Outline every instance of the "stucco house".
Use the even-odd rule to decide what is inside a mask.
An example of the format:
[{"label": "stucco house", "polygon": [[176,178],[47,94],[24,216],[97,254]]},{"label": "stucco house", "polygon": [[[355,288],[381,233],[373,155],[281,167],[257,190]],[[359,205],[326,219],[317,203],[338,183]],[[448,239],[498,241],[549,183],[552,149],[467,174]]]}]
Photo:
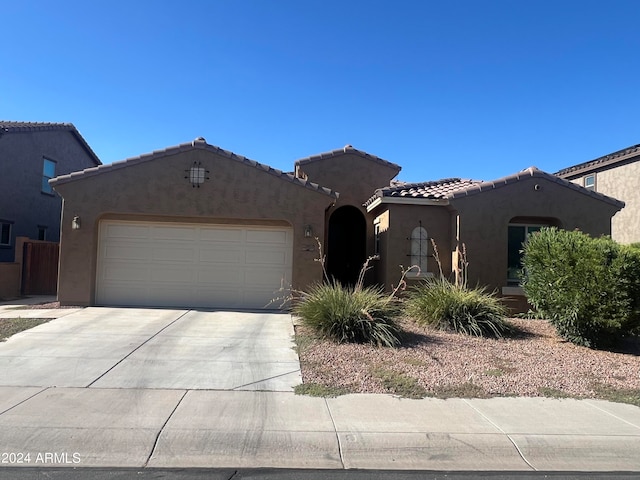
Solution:
[{"label": "stucco house", "polygon": [[612,230],[611,235],[614,240],[626,244],[640,242],[640,145],[635,145],[586,162],[563,169],[555,174],[560,177],[582,186],[587,189],[620,199],[625,202],[626,207],[615,215],[612,220]]},{"label": "stucco house", "polygon": [[0,296],[9,291],[15,292],[18,283],[19,265],[15,265],[16,251],[16,237],[26,237],[36,240],[59,241],[62,200],[54,191],[48,181],[56,176],[83,169],[100,165],[100,161],[72,123],[41,123],[6,121],[0,121]]},{"label": "stucco house", "polygon": [[63,304],[244,308],[266,308],[280,287],[302,289],[323,279],[316,237],[322,242],[328,274],[345,283],[354,283],[364,260],[377,254],[366,281],[390,288],[400,279],[400,266],[420,265],[412,281],[436,272],[431,239],[436,242],[445,274],[456,275],[458,253],[466,246],[469,282],[485,284],[507,295],[517,294],[518,251],[527,234],[543,225],[554,225],[598,235],[610,233],[610,217],[623,207],[623,203],[533,168],[493,182],[453,179],[411,184],[394,180],[402,167],[349,146],[296,161],[293,172],[285,173],[198,140],[126,160],[58,177],[49,182],[64,199],[58,297]]}]

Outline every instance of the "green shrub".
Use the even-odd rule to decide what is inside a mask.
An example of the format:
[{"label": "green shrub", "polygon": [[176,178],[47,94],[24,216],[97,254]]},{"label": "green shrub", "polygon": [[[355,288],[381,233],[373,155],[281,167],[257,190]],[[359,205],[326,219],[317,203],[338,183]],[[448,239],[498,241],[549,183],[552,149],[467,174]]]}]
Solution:
[{"label": "green shrub", "polygon": [[314,285],[293,304],[293,312],[301,318],[303,322],[325,338],[329,338],[341,343],[349,342],[368,343],[376,345],[393,347],[398,346],[400,342],[398,337],[400,330],[393,317],[396,312],[396,306],[392,299],[383,293],[382,289],[371,287],[353,287],[343,286],[337,281]]},{"label": "green shrub", "polygon": [[593,238],[578,231],[565,231],[555,228],[545,228],[530,236],[525,246],[523,264],[526,275],[521,283],[530,303],[553,323],[562,337],[576,344],[592,347],[609,345],[622,336],[632,333],[638,329],[640,316],[640,251],[631,247],[623,247],[607,237]]},{"label": "green shrub", "polygon": [[405,313],[419,324],[431,326],[443,330],[447,330],[477,336],[491,336],[500,338],[512,330],[511,325],[506,321],[507,309],[494,294],[486,292],[484,288],[470,288],[465,285],[458,285],[450,283],[447,279],[441,276],[437,279],[427,280],[409,292],[405,307]]}]

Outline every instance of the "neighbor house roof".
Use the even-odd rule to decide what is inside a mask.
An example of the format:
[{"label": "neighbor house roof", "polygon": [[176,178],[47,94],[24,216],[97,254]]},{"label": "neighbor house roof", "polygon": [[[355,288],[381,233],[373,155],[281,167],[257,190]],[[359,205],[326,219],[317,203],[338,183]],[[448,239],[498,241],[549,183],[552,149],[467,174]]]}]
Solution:
[{"label": "neighbor house roof", "polygon": [[266,173],[277,177],[285,181],[338,198],[339,194],[332,190],[296,176],[257,162],[231,152],[212,145],[207,144],[203,138],[199,137],[194,141],[167,148],[150,153],[109,164],[83,170],[60,176],[50,180],[50,184],[54,186],[82,179],[158,159],[164,157],[196,149],[206,150],[265,172]]},{"label": "neighbor house roof", "polygon": [[296,166],[300,165],[301,166],[314,162],[340,156],[347,153],[361,157],[374,162],[388,167],[394,169],[398,172],[401,170],[401,166],[365,152],[354,148],[350,145],[346,145],[345,147],[304,158],[295,161]]},{"label": "neighbor house roof", "polygon": [[638,144],[606,155],[601,157],[560,170],[555,175],[565,178],[585,173],[589,171],[606,167],[609,167],[636,157],[636,160],[640,160],[640,144]]},{"label": "neighbor house roof", "polygon": [[533,166],[514,174],[492,181],[463,180],[458,178],[447,179],[431,182],[404,184],[396,184],[376,190],[375,194],[363,205],[370,211],[382,203],[400,203],[446,205],[451,200],[497,189],[520,181],[529,178],[542,178],[611,204],[621,209],[625,204],[621,201],[594,191],[589,190],[554,175],[549,174]]},{"label": "neighbor house roof", "polygon": [[102,163],[98,157],[72,123],[29,122],[7,121],[0,120],[0,137],[6,133],[20,133],[29,132],[52,131],[69,131],[77,140],[96,164],[97,165],[101,165]]}]

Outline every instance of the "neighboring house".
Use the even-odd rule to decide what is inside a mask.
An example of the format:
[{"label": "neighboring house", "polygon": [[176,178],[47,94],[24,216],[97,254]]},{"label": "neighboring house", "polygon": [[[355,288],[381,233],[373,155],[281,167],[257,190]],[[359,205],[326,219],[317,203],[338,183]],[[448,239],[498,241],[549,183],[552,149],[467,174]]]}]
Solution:
[{"label": "neighboring house", "polygon": [[505,294],[521,294],[517,286],[521,244],[529,233],[543,225],[553,225],[597,235],[610,233],[610,219],[624,204],[533,168],[494,182],[452,179],[416,184],[395,182],[400,166],[348,146],[295,162],[295,173],[285,173],[198,140],[120,162],[62,176],[50,182],[64,199],[59,286],[59,300],[64,304],[244,308],[278,307],[280,302],[269,303],[281,287],[299,290],[323,279],[316,237],[322,242],[328,275],[353,285],[363,264],[369,256],[378,255],[366,280],[389,289],[400,280],[400,266],[419,265],[422,272],[412,274],[417,280],[438,272],[431,240],[436,242],[445,275],[460,274],[457,257],[465,246],[470,284],[483,283]]},{"label": "neighboring house", "polygon": [[[101,162],[72,124],[56,123],[39,123],[0,121],[0,270],[0,274],[3,278],[2,284],[13,284],[17,282],[13,273],[18,270],[7,265],[15,260],[16,237],[26,237],[36,240],[59,241],[62,200],[54,191],[48,182],[51,178],[77,170],[98,166]],[[0,284],[0,297],[3,289]]]},{"label": "neighboring house", "polygon": [[591,190],[623,200],[627,204],[625,208],[614,216],[612,220],[612,239],[625,244],[640,242],[640,145],[633,146],[559,171],[556,175]]}]

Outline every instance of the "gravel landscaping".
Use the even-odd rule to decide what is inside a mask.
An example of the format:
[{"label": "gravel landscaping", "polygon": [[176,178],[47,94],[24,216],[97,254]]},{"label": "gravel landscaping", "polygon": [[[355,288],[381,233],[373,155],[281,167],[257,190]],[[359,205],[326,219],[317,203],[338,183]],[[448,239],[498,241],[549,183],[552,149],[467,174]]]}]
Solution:
[{"label": "gravel landscaping", "polygon": [[451,397],[534,396],[605,398],[640,405],[640,345],[637,340],[624,345],[621,353],[596,350],[576,346],[561,339],[546,320],[510,319],[522,333],[507,339],[477,338],[454,333],[423,329],[408,321],[401,322],[405,333],[402,347],[395,349],[374,347],[362,344],[336,344],[330,341],[317,339],[305,326],[295,326],[304,384],[298,393],[337,394],[350,392],[371,393],[391,393],[414,398],[429,396]]}]

